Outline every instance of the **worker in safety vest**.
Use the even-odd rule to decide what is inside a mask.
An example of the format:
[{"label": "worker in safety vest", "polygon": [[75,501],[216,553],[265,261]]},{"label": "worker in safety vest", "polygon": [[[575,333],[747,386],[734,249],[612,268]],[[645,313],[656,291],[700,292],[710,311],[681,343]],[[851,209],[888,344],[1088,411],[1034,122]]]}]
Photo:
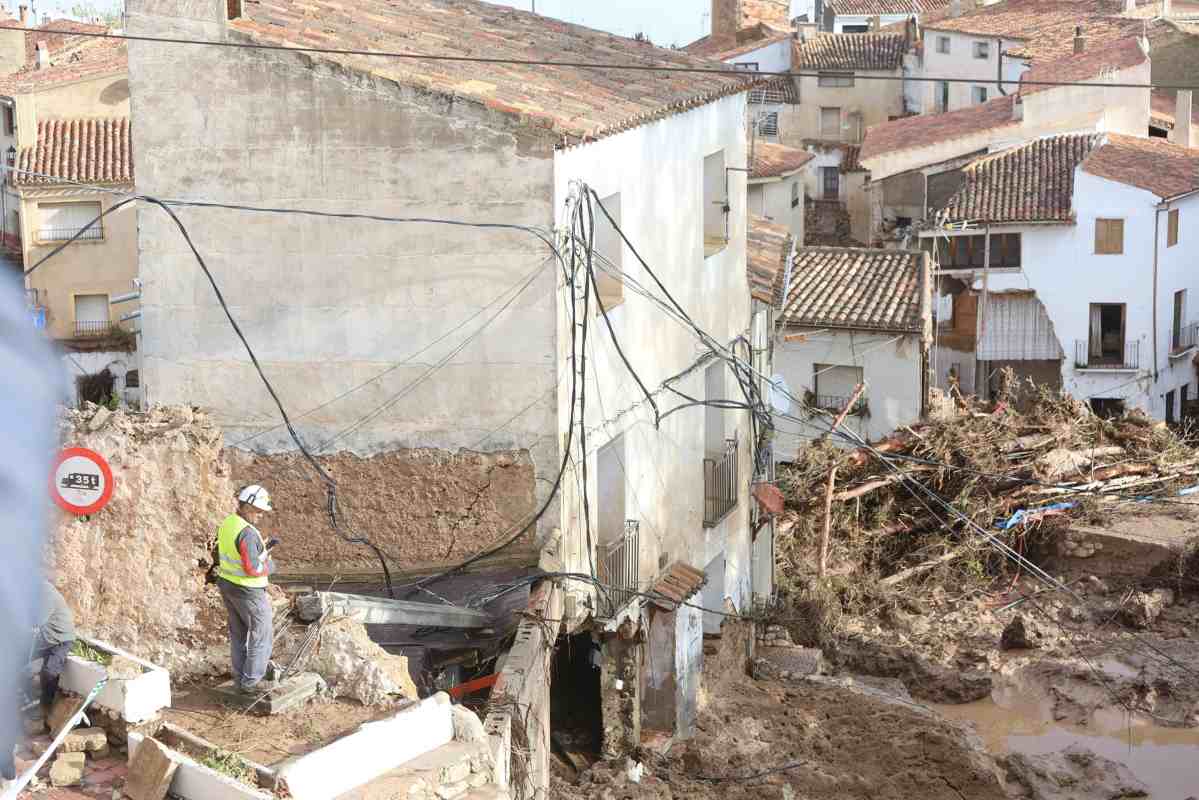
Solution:
[{"label": "worker in safety vest", "polygon": [[268,675],[273,640],[272,609],[267,594],[268,576],[275,570],[270,550],[279,543],[278,539],[264,540],[256,525],[265,515],[273,510],[269,494],[261,485],[253,484],[241,489],[237,495],[238,509],[221,523],[218,530],[214,563],[218,587],[228,613],[232,671],[234,682],[238,690],[247,694],[258,694],[274,688],[274,675]]}]

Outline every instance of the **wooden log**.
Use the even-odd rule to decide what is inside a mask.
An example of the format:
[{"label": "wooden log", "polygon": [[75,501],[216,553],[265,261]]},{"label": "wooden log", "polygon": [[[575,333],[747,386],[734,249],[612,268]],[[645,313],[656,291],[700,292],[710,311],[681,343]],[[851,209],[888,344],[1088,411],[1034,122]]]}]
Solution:
[{"label": "wooden log", "polygon": [[834,486],[837,467],[833,466],[830,470],[826,489],[824,523],[820,540],[818,559],[818,579],[825,579],[829,537],[831,524],[831,514]]},{"label": "wooden log", "polygon": [[908,471],[894,473],[837,493],[832,498],[836,501],[842,501],[860,497],[873,491],[903,480],[905,476],[920,472],[934,471],[936,467],[930,465],[916,466]]},{"label": "wooden log", "polygon": [[967,549],[969,545],[964,545],[947,552],[938,558],[931,560],[901,571],[879,581],[879,585],[886,587],[893,586],[921,573],[926,572],[941,564],[948,562],[959,556]]}]

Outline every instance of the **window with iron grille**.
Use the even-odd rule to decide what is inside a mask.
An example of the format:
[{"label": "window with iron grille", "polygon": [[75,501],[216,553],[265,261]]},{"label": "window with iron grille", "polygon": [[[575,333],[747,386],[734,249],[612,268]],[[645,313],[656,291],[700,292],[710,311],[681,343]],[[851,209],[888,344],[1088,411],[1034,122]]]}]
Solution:
[{"label": "window with iron grille", "polygon": [[82,230],[79,239],[98,240],[103,238],[102,220],[87,226],[101,214],[101,204],[97,202],[74,202],[72,203],[38,203],[38,220],[37,239],[44,242],[69,240]]},{"label": "window with iron grille", "polygon": [[973,55],[975,59],[989,59],[990,43],[986,41],[978,41],[973,43]]},{"label": "window with iron grille", "polygon": [[770,112],[761,115],[759,118],[759,134],[763,136],[778,136],[778,112]]}]

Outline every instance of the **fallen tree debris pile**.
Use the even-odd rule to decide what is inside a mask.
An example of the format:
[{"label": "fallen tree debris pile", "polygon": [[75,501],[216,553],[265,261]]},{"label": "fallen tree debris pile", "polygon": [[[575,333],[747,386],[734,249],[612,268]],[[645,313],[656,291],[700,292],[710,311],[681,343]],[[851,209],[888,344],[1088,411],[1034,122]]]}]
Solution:
[{"label": "fallen tree debris pile", "polygon": [[838,570],[870,575],[881,588],[893,587],[936,570],[982,581],[1016,569],[978,533],[978,527],[998,537],[1017,552],[1032,554],[1073,521],[1101,522],[1113,508],[1133,506],[1147,497],[1167,497],[1199,482],[1199,454],[1170,429],[1135,411],[1117,419],[1101,419],[1073,398],[1039,391],[1024,414],[1004,397],[989,407],[967,399],[954,418],[906,428],[872,448],[846,449],[823,441],[801,451],[796,462],[780,469],[779,482],[791,513],[784,516],[776,546],[783,591],[801,592],[819,566],[820,539],[827,524],[827,561],[841,565]]}]

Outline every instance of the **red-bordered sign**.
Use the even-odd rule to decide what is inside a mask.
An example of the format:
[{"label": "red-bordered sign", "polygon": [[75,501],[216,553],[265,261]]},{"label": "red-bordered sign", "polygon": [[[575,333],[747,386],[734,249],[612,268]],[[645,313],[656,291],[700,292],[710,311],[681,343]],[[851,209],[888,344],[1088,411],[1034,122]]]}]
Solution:
[{"label": "red-bordered sign", "polygon": [[66,511],[78,515],[88,515],[96,513],[108,503],[112,496],[114,481],[110,467],[102,456],[87,448],[73,447],[62,450],[55,460],[51,474],[51,494],[55,502]]}]

